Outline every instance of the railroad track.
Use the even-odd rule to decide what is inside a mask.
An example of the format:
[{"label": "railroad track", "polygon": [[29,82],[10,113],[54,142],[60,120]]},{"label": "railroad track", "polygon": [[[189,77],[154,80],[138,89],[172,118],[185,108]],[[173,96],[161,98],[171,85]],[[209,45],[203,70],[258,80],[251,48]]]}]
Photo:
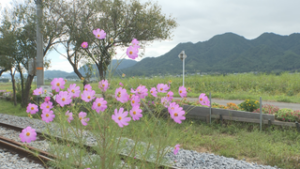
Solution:
[{"label": "railroad track", "polygon": [[[48,165],[47,167],[47,162],[56,160],[56,156],[53,155],[49,153],[30,146],[26,145],[27,149],[25,147],[24,149],[24,144],[4,137],[0,136],[0,147],[2,147],[17,153],[30,159],[42,165],[46,168],[50,167]],[[74,141],[66,140],[60,137],[56,136],[49,135],[38,131],[36,131],[37,135],[37,137],[42,138],[49,137],[53,137],[59,142],[69,142],[73,144],[77,144]],[[0,126],[20,132],[24,129],[23,128],[9,124],[0,122]],[[165,164],[158,166],[158,169],[180,169],[180,168],[172,166],[164,165]],[[87,150],[88,151],[92,153],[96,153],[96,152],[92,147],[88,145],[84,145],[84,146]],[[126,154],[118,153],[122,160],[126,161],[127,158],[131,158],[133,157],[128,157]],[[144,160],[136,158],[135,159],[135,160],[142,161],[144,161]],[[79,168],[77,167],[79,166],[75,165],[71,168]],[[151,161],[147,160],[146,161],[148,163],[152,163]]]}]

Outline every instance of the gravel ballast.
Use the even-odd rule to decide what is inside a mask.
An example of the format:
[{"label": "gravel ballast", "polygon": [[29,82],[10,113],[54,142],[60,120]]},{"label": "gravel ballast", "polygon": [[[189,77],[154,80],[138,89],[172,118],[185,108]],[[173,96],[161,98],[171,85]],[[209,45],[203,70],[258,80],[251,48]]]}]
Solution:
[{"label": "gravel ballast", "polygon": [[[170,164],[179,168],[192,169],[276,169],[279,167],[273,167],[265,165],[259,165],[255,163],[251,163],[241,160],[237,160],[233,158],[229,158],[212,154],[204,153],[200,153],[195,151],[180,149],[177,155],[173,155],[173,151],[168,152],[165,156],[166,161]],[[36,119],[32,119],[28,117],[20,117],[9,115],[4,114],[0,114],[0,122],[9,124],[25,128],[25,127],[30,126],[35,129],[41,131],[45,129],[45,124],[43,121]],[[8,159],[17,159],[12,161],[16,161],[29,169],[31,167],[32,169],[39,168],[38,164],[31,164],[27,161],[18,159],[17,155],[12,154],[10,155],[6,155],[10,153],[1,149],[0,150],[0,169],[5,168],[12,168],[17,169],[19,164],[14,167],[10,167],[15,163]],[[7,129],[0,127],[0,135],[16,141],[20,142],[19,133],[14,131],[5,131],[9,129]],[[47,151],[48,146],[49,144],[45,141],[37,141],[30,143],[30,147],[31,146]],[[129,149],[128,148],[133,146],[133,141],[128,138],[126,143],[127,148],[119,151],[127,155]],[[95,144],[95,139],[86,131],[87,140],[88,144]],[[173,147],[167,147],[168,150],[173,150]],[[150,161],[154,160],[155,155],[152,159],[147,159]],[[18,167],[22,169],[25,167]],[[146,144],[145,142],[140,144]],[[40,168],[44,168],[41,165]]]}]

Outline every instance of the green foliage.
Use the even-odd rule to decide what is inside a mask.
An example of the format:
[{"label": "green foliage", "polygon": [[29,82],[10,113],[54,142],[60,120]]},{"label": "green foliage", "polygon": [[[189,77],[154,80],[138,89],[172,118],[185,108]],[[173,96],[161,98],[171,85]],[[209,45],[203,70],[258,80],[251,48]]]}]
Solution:
[{"label": "green foliage", "polygon": [[282,121],[291,122],[297,122],[295,121],[299,122],[300,120],[300,110],[295,111],[291,109],[287,108],[282,108],[284,109],[280,109],[278,112],[278,113],[275,114],[275,118]]},{"label": "green foliage", "polygon": [[238,105],[241,109],[249,112],[253,112],[254,110],[259,108],[260,106],[259,102],[256,100],[250,99],[248,99]]}]

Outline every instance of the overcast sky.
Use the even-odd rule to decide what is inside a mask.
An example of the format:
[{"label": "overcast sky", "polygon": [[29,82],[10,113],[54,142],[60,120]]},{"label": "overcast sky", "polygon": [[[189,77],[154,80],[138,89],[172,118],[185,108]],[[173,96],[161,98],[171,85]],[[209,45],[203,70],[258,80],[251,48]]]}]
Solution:
[{"label": "overcast sky", "polygon": [[[281,35],[288,35],[300,32],[300,9],[300,0],[183,0],[161,0],[152,2],[157,2],[162,7],[162,12],[168,16],[170,15],[175,18],[179,26],[173,30],[172,39],[163,41],[155,41],[145,48],[145,57],[157,57],[163,55],[172,49],[179,43],[190,42],[195,43],[201,41],[206,41],[216,35],[231,32],[243,36],[247,39],[254,39],[265,32],[272,32]],[[52,62],[50,70],[62,70],[72,72],[72,68],[65,59],[55,52],[51,52],[47,57],[52,60]],[[0,0],[2,5],[6,5],[10,0]],[[118,51],[118,56],[124,55],[124,51]],[[142,2],[146,2],[149,0],[139,0]],[[137,59],[141,60],[142,58]]]}]

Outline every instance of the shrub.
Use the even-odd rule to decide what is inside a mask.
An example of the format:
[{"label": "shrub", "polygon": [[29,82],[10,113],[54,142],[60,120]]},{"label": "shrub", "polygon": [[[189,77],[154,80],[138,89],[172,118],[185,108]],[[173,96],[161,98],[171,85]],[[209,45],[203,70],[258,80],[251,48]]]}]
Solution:
[{"label": "shrub", "polygon": [[260,107],[260,105],[258,101],[256,100],[250,99],[248,99],[243,102],[239,104],[239,107],[243,110],[250,112],[252,112]]},{"label": "shrub", "polygon": [[[265,114],[276,114],[279,110],[280,109],[276,106],[267,104],[265,105],[263,105],[262,108],[262,113]],[[260,113],[260,108],[257,109],[253,111],[256,113]]]},{"label": "shrub", "polygon": [[300,120],[300,110],[297,110],[295,111],[291,109],[287,108],[282,108],[284,109],[280,109],[278,112],[278,113],[275,114],[275,118],[281,121],[290,122],[295,122]]},{"label": "shrub", "polygon": [[227,106],[229,110],[237,110],[240,108],[234,103],[230,103],[232,102],[228,103],[227,102]]}]

